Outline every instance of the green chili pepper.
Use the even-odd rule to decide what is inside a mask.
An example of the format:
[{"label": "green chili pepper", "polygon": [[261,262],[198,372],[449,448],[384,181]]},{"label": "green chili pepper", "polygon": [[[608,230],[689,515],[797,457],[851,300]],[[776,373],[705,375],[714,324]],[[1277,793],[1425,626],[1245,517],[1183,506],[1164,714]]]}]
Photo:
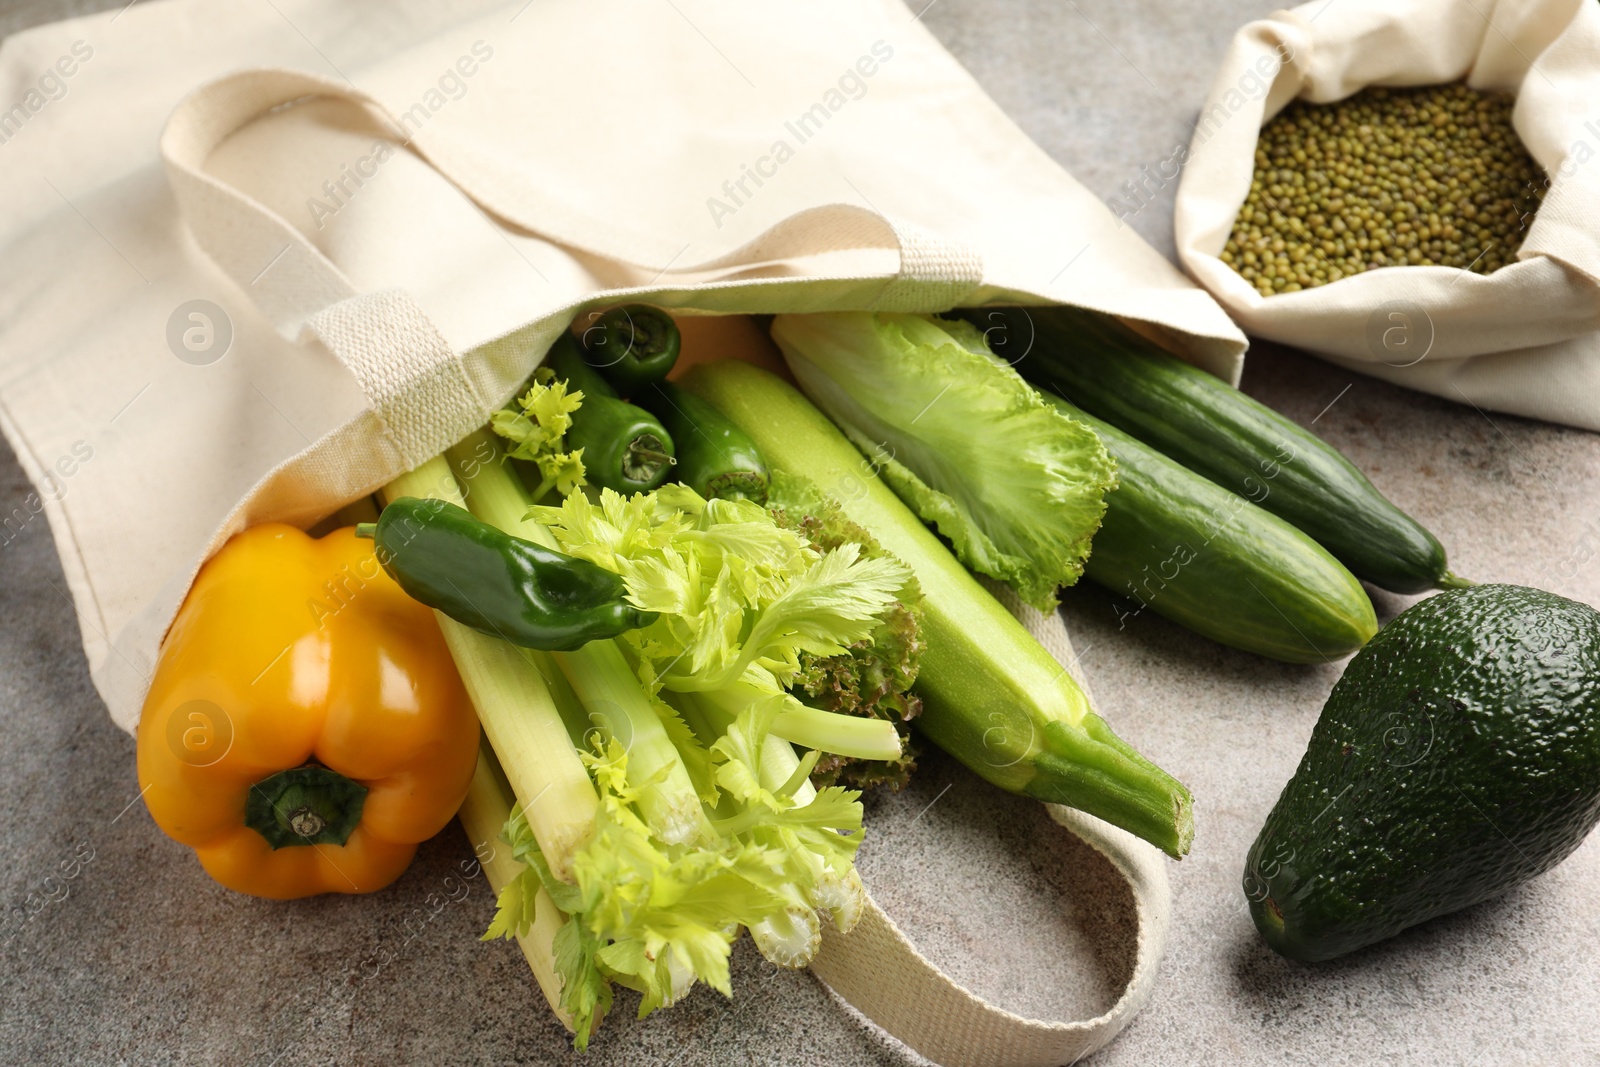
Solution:
[{"label": "green chili pepper", "polygon": [[584,359],[612,384],[621,395],[629,397],[651,384],[665,379],[679,356],[681,339],[677,324],[665,312],[647,305],[635,304],[613,309],[607,312],[583,334]]},{"label": "green chili pepper", "polygon": [[563,335],[553,344],[545,364],[573,390],[582,390],[582,406],[572,415],[572,424],[564,437],[568,449],[582,448],[586,477],[593,484],[627,494],[653,490],[663,483],[676,460],[673,439],[658,420],[644,410],[618,398],[615,390],[581,357],[577,342],[569,335]]},{"label": "green chili pepper", "polygon": [[505,533],[473,517],[466,509],[440,500],[401,497],[384,508],[377,522],[357,525],[357,536],[374,537],[379,562],[408,595],[473,629],[523,647],[552,651],[572,651],[594,640],[609,638],[655,621],[656,613],[640,611],[626,602],[622,578],[598,566]]},{"label": "green chili pepper", "polygon": [[754,442],[711,404],[667,381],[647,387],[635,396],[639,404],[659,418],[677,442],[678,456],[677,479],[707,498],[716,497],[766,502],[769,483],[767,468]]}]

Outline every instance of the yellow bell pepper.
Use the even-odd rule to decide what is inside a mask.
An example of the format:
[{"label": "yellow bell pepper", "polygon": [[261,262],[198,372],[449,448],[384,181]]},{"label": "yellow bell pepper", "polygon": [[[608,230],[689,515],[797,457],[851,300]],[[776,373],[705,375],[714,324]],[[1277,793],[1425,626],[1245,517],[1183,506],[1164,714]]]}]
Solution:
[{"label": "yellow bell pepper", "polygon": [[146,804],[159,827],[175,840],[193,848],[207,872],[230,890],[281,900],[327,892],[366,893],[385,887],[404,871],[420,842],[437,833],[454,816],[470,784],[478,752],[478,722],[431,611],[406,596],[378,564],[371,541],[356,538],[349,527],[316,540],[286,525],[262,525],[238,534],[205,564],[167,636],[137,731],[138,775]]}]

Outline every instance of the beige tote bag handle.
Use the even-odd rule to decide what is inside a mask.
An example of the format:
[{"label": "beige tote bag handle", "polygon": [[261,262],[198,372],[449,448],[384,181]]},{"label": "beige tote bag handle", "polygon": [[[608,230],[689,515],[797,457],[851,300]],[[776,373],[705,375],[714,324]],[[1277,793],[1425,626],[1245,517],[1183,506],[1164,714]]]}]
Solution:
[{"label": "beige tote bag handle", "polygon": [[[286,337],[313,336],[349,368],[370,401],[366,416],[333,432],[269,475],[223,524],[214,547],[246,522],[256,499],[307,485],[357,495],[376,473],[382,482],[413,468],[481,426],[533,367],[514,368],[515,376],[501,381],[455,354],[413,298],[399,289],[363,294],[303,233],[264,205],[203,170],[210,153],[230,134],[273,109],[317,95],[355,100],[385,118],[381,105],[343,84],[300,72],[271,69],[232,74],[197,90],[178,105],[163,134],[161,149],[176,199],[198,243]],[[1094,1019],[1069,1022],[1029,1020],[988,1003],[961,987],[917,951],[882,910],[871,902],[851,934],[828,933],[812,968],[844,1000],[908,1045],[946,1067],[1043,1067],[1076,1061],[1109,1041],[1148,998],[1165,941],[1170,895],[1163,858],[1154,848],[1079,812],[1052,806],[1051,815],[1106,856],[1132,886],[1139,925],[1136,965],[1124,994],[1108,1012]],[[659,291],[709,283],[753,266],[846,249],[883,249],[898,252],[898,266],[871,304],[880,311],[938,311],[952,306],[983,281],[982,261],[970,248],[855,205],[831,204],[796,213],[742,247],[712,261],[663,273]],[[1069,670],[1076,662],[1059,616],[1043,617],[1002,591],[997,594]],[[470,177],[442,172],[471,197]]]},{"label": "beige tote bag handle", "polygon": [[[338,82],[303,72],[262,68],[230,74],[194,91],[174,110],[160,142],[171,185],[187,222],[202,247],[255,301],[281,331],[292,337],[305,319],[331,304],[357,295],[349,280],[294,226],[247,195],[206,173],[203,168],[212,151],[230,134],[270,111],[314,97],[338,98],[360,104],[393,131],[403,130],[402,124],[375,99]],[[889,285],[873,304],[885,310],[943,310],[983,281],[983,262],[974,250],[918,227],[852,204],[832,204],[806,209],[778,223],[742,247],[708,262],[668,269],[668,265],[632,263],[671,279],[655,288],[667,289],[686,280],[707,281],[756,265],[851,249],[883,249],[898,252],[899,268],[884,278]],[[472,178],[430,159],[463,192],[473,197]],[[485,205],[537,234],[537,220],[519,219],[515,210]],[[602,260],[608,256],[569,239],[545,236]],[[406,141],[426,157],[425,137]]]},{"label": "beige tote bag handle", "polygon": [[[824,924],[823,945],[811,969],[844,1000],[912,1048],[944,1067],[1053,1067],[1073,1063],[1100,1048],[1116,1035],[1148,1001],[1155,983],[1170,923],[1170,892],[1165,859],[1153,846],[1080,811],[1056,805],[1046,805],[1051,817],[1105,856],[1131,886],[1138,927],[1134,969],[1120,998],[1103,1015],[1083,1021],[1045,1021],[1024,1018],[984,1000],[962,987],[921,954],[876,904],[870,902],[854,930],[842,936]],[[1044,615],[1023,603],[1009,588],[984,578],[983,583],[1088,692],[1078,661],[1059,613]]]}]

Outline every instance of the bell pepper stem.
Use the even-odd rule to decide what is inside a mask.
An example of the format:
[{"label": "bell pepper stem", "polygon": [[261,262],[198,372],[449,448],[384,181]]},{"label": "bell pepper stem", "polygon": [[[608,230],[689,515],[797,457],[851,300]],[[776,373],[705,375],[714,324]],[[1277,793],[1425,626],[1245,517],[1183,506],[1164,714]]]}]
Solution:
[{"label": "bell pepper stem", "polygon": [[675,457],[667,454],[658,448],[642,443],[653,438],[642,438],[637,438],[630,448],[630,452],[633,456],[670,466],[674,466],[678,463]]},{"label": "bell pepper stem", "polygon": [[343,846],[359,823],[368,791],[367,787],[326,767],[307,765],[275,773],[252,786],[246,800],[245,824],[262,836],[273,850],[285,847],[325,844]]},{"label": "bell pepper stem", "polygon": [[627,443],[622,460],[622,472],[628,478],[641,484],[648,484],[654,481],[662,468],[676,465],[676,459],[665,452],[663,441],[653,433],[643,433]]}]

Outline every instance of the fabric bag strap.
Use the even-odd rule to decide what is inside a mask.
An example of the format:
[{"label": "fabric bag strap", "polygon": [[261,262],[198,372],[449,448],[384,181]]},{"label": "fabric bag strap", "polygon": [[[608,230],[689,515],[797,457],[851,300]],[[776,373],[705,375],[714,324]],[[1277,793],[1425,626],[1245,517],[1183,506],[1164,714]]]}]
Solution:
[{"label": "fabric bag strap", "polygon": [[[161,149],[172,189],[188,225],[202,248],[259,305],[282,335],[294,337],[303,323],[332,303],[358,295],[352,283],[298,228],[258,201],[203,170],[208,157],[229,135],[265,114],[316,97],[343,99],[362,106],[393,132],[404,129],[399,120],[376,99],[345,84],[300,71],[265,68],[232,73],[195,90],[179,104],[163,133]],[[983,262],[977,251],[912,224],[851,203],[812,207],[783,219],[741,247],[704,263],[686,265],[631,263],[634,267],[657,272],[660,289],[719,279],[754,266],[849,249],[882,249],[896,253],[899,262],[873,306],[890,311],[944,310],[983,282]],[[472,197],[472,176],[454,173],[448,163],[429,157],[443,175]],[[496,204],[496,212],[532,233],[540,233],[537,219],[521,218],[514,208]],[[406,142],[427,157],[426,133]],[[563,243],[601,259],[605,254],[564,239]]]},{"label": "fabric bag strap", "polygon": [[[1108,1043],[1148,1001],[1156,980],[1170,922],[1170,889],[1164,857],[1152,846],[1100,820],[1070,808],[1046,804],[1050,816],[1103,855],[1129,883],[1138,926],[1134,966],[1121,996],[1106,1012],[1085,1021],[1030,1020],[989,1002],[967,990],[920,953],[879,906],[870,901],[856,927],[843,936],[824,923],[823,946],[811,965],[813,972],[847,1003],[913,1049],[944,1067],[1055,1067],[1076,1062]],[[1009,588],[987,579],[983,583],[1088,692],[1078,661],[1059,613],[1044,614],[1021,602]]]},{"label": "fabric bag strap", "polygon": [[384,440],[398,474],[423,462],[487,421],[490,402],[478,394],[460,361],[415,301],[400,289],[361,294],[343,272],[290,223],[264,205],[203,170],[207,159],[223,139],[266,112],[293,101],[332,92],[348,96],[348,91],[323,78],[291,71],[253,71],[224,78],[198,90],[178,106],[163,132],[161,148],[171,186],[196,241],[266,315],[280,333],[297,338],[306,333],[321,341],[353,374],[382,425]]},{"label": "fabric bag strap", "polygon": [[[268,112],[316,97],[340,98],[360,104],[398,131],[402,124],[371,96],[328,78],[292,70],[260,69],[233,73],[197,89],[179,104],[163,132],[161,150],[173,192],[195,240],[286,337],[314,336],[351,371],[381,422],[397,474],[414,467],[483,424],[502,397],[482,395],[467,370],[412,298],[398,290],[366,295],[296,227],[262,203],[204,170],[211,153],[230,135]],[[855,205],[832,204],[795,213],[736,250],[706,263],[661,272],[663,288],[734,273],[752,266],[845,249],[876,248],[896,251],[899,263],[872,305],[886,311],[933,311],[948,308],[983,281],[982,260],[974,251],[913,225]],[[470,193],[470,182],[456,182]]]}]

